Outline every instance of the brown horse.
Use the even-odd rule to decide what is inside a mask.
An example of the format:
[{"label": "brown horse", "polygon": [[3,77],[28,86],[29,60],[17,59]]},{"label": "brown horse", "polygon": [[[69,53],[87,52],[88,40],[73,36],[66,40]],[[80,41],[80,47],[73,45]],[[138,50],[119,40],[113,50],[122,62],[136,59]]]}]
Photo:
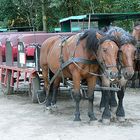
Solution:
[{"label": "brown horse", "polygon": [[[116,111],[116,115],[117,117],[120,121],[124,121],[125,114],[123,106],[123,101],[126,85],[127,81],[131,79],[134,74],[134,65],[135,65],[134,61],[137,54],[136,51],[135,44],[136,46],[136,41],[134,37],[130,34],[121,28],[117,27],[110,27],[108,31],[105,33],[113,35],[118,40],[119,44],[118,62],[119,78],[119,80],[115,82],[121,87],[121,90],[117,92],[118,100],[119,100],[118,107]],[[117,106],[117,102],[115,98],[115,92],[111,91],[110,104],[111,109],[113,109]],[[105,105],[105,95],[103,91],[102,96],[101,102],[100,104],[100,108],[104,107]]]},{"label": "brown horse", "polygon": [[[93,30],[88,30],[83,33],[80,33],[72,36],[66,39],[62,39],[62,37],[61,36],[57,36],[51,37],[45,41],[42,45],[40,55],[40,65],[42,69],[42,72],[45,83],[44,83],[46,91],[47,97],[46,106],[49,106],[56,103],[56,96],[60,82],[62,78],[63,77],[72,79],[74,92],[73,94],[75,102],[76,102],[75,121],[80,121],[80,114],[79,105],[81,98],[80,88],[80,84],[83,79],[87,81],[89,106],[88,107],[88,115],[91,121],[92,120],[96,120],[93,110],[93,102],[94,96],[93,92],[95,87],[96,81],[96,77],[98,76],[99,70],[100,69],[101,69],[103,73],[108,79],[113,80],[117,78],[118,77],[117,60],[118,47],[113,37],[111,37],[107,35],[105,36],[99,33],[99,31],[96,31],[92,29]],[[48,80],[48,71],[49,69],[55,74],[53,84],[49,85],[50,84]],[[106,114],[102,118],[106,118]],[[109,107],[108,109],[105,110],[109,110]]]},{"label": "brown horse", "polygon": [[135,73],[132,79],[132,86],[133,88],[137,86],[136,85],[135,80],[138,79],[139,80],[138,87],[140,87],[140,25],[139,24],[137,25],[133,28],[132,36],[133,35],[137,41],[137,46],[136,44],[138,54],[137,59],[135,61]]}]

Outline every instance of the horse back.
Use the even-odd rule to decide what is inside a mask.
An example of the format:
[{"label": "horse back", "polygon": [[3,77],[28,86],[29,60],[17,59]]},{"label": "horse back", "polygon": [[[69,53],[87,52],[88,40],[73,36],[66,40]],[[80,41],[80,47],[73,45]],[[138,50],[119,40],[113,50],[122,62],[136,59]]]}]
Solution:
[{"label": "horse back", "polygon": [[[69,54],[68,54],[70,50],[67,48],[70,46],[75,46],[70,42],[74,42],[73,39],[73,37],[67,38],[69,39],[64,40],[65,37],[61,36],[57,35],[59,36],[54,36],[49,38],[43,42],[40,53],[40,65],[42,68],[47,66],[54,73],[59,69],[61,64],[60,59],[61,54],[64,57],[61,59],[65,60],[68,60],[69,58]],[[62,50],[62,54],[61,52]]]},{"label": "horse back", "polygon": [[57,42],[59,41],[60,36],[55,36],[51,37],[45,40],[42,44],[40,51],[40,64],[41,66],[47,64],[47,57],[50,52],[51,51],[53,47],[56,43]]}]

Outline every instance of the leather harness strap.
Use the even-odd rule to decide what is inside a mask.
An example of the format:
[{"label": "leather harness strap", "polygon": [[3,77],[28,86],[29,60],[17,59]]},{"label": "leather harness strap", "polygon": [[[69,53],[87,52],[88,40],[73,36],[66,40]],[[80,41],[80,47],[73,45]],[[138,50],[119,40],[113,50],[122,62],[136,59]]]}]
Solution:
[{"label": "leather harness strap", "polygon": [[60,68],[56,71],[54,75],[51,79],[49,83],[51,85],[55,79],[61,72],[63,69],[72,63],[76,62],[74,63],[76,63],[80,62],[78,63],[89,64],[97,64],[99,63],[95,60],[96,61],[91,60],[93,61],[81,58],[75,58],[71,57],[69,60],[61,64]]}]

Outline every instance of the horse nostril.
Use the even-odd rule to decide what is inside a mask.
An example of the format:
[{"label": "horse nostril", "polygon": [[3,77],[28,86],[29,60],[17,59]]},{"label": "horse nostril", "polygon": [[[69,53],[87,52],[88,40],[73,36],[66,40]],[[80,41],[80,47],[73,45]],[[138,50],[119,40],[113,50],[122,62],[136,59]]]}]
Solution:
[{"label": "horse nostril", "polygon": [[124,76],[127,78],[129,77],[128,74],[128,72],[125,72]]},{"label": "horse nostril", "polygon": [[133,75],[134,74],[130,72],[126,72],[125,71],[124,76],[126,79],[131,79]]},{"label": "horse nostril", "polygon": [[118,72],[110,72],[110,77],[113,78],[117,78],[118,76]]}]

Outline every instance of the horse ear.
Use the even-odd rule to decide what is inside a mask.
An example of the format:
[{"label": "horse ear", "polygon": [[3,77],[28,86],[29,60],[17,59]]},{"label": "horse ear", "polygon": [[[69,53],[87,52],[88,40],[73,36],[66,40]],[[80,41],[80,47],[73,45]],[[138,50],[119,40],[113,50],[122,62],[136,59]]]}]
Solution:
[{"label": "horse ear", "polygon": [[119,32],[114,32],[114,36],[115,36],[119,38],[123,35]]},{"label": "horse ear", "polygon": [[120,32],[114,31],[116,32],[112,32],[112,36],[115,40],[118,46],[120,46],[122,35]]},{"label": "horse ear", "polygon": [[103,35],[97,32],[96,33],[96,38],[99,40],[103,38]]}]

